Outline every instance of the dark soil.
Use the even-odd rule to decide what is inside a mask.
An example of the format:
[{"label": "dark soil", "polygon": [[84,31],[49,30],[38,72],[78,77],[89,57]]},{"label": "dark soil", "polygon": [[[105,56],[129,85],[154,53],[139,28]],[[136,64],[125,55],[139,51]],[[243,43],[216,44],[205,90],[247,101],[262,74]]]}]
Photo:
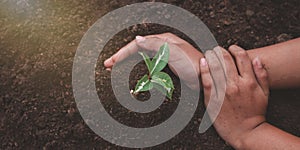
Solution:
[{"label": "dark soil", "polygon": [[[71,77],[73,59],[81,38],[92,24],[108,12],[126,5],[143,1],[137,0],[93,0],[85,1],[59,0],[55,1],[49,0],[40,1],[26,0],[1,0],[0,5],[0,135],[0,149],[78,149],[82,148],[89,149],[122,149],[105,141],[94,133],[84,122],[77,109],[72,91]],[[222,1],[166,0],[165,2],[181,7],[195,14],[208,26],[220,45],[226,47],[232,44],[238,44],[247,49],[260,47],[292,39],[300,36],[300,5],[298,0],[264,0],[244,1],[226,0]],[[180,83],[177,77],[173,75],[167,67],[165,71],[172,75],[176,88],[173,100],[166,100],[160,108],[148,114],[140,114],[128,111],[115,100],[110,85],[110,72],[104,70],[103,61],[138,35],[144,35],[171,32],[191,42],[188,38],[177,30],[162,26],[150,24],[133,26],[119,33],[105,46],[104,53],[99,58],[96,73],[96,82],[99,96],[106,109],[115,119],[124,124],[135,127],[149,127],[160,123],[170,117],[176,108],[180,95]],[[300,89],[291,90],[271,90],[267,118],[269,122],[282,129],[300,137]],[[154,147],[152,149],[232,149],[217,134],[213,127],[203,134],[199,134],[198,129],[204,110],[203,102],[201,97],[196,114],[185,129],[170,141]],[[137,81],[146,71],[145,65],[141,63],[131,72],[130,85],[132,89]],[[149,97],[149,93],[144,93],[138,97],[145,101]]]}]

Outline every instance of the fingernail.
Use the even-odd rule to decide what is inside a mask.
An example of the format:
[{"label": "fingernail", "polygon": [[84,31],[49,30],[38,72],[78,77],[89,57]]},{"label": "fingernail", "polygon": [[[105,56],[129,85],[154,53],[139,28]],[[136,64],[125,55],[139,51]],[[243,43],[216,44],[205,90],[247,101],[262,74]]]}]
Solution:
[{"label": "fingernail", "polygon": [[236,45],[231,45],[230,48],[231,49],[235,51],[240,50],[244,50],[244,49]]},{"label": "fingernail", "polygon": [[107,65],[108,61],[109,63],[110,58],[109,58],[104,61],[104,65]]},{"label": "fingernail", "polygon": [[106,64],[108,60],[107,58],[104,62],[104,64]]},{"label": "fingernail", "polygon": [[263,67],[261,62],[259,58],[257,56],[254,60],[254,64],[258,67],[256,68],[262,69]]},{"label": "fingernail", "polygon": [[202,64],[200,65],[204,67],[208,64],[207,63],[205,58],[201,58],[200,63]]},{"label": "fingernail", "polygon": [[232,48],[238,48],[237,45],[231,45]]},{"label": "fingernail", "polygon": [[221,50],[221,47],[219,46],[217,46],[212,49],[216,51],[217,50]]},{"label": "fingernail", "polygon": [[143,42],[147,39],[144,37],[140,36],[136,36],[136,41],[139,42]]}]

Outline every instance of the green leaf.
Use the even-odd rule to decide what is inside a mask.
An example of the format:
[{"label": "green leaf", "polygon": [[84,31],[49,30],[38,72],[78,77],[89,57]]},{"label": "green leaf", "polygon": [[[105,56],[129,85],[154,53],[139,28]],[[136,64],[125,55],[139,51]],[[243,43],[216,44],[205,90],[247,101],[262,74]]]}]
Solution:
[{"label": "green leaf", "polygon": [[[156,83],[154,84],[153,84],[155,88],[156,88],[164,94],[166,94],[166,95],[170,100],[172,97],[172,95],[174,90],[174,86],[171,78],[167,73],[161,72],[155,72],[152,77],[151,80],[152,83]],[[165,91],[165,92],[163,91],[155,85],[155,84],[159,84],[158,85],[162,86]]]},{"label": "green leaf", "polygon": [[167,64],[169,59],[169,54],[170,52],[169,47],[167,43],[166,43],[162,46],[161,46],[159,50],[156,54],[151,62],[152,64],[152,68],[150,72],[150,76],[156,72],[160,72]]},{"label": "green leaf", "polygon": [[140,92],[151,90],[153,87],[153,86],[149,79],[148,80],[148,75],[144,75],[138,82],[135,88],[134,94]]},{"label": "green leaf", "polygon": [[145,62],[149,72],[150,73],[152,69],[152,63],[149,57],[146,53],[139,52],[139,53],[143,58]]},{"label": "green leaf", "polygon": [[157,89],[159,91],[164,95],[166,95],[170,100],[172,96],[172,93],[167,93],[167,91],[168,90],[164,89],[164,87],[159,84],[155,83],[151,83],[153,84],[153,88]]}]

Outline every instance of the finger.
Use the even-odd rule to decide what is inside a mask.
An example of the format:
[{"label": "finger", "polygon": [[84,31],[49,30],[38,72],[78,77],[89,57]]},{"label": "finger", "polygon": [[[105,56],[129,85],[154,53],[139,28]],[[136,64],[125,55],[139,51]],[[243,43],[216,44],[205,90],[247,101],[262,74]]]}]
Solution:
[{"label": "finger", "polygon": [[231,53],[235,58],[236,62],[240,75],[240,76],[248,78],[250,77],[250,78],[254,79],[255,76],[254,75],[252,66],[251,61],[246,51],[240,47],[235,45],[233,45],[229,47],[229,50]]},{"label": "finger", "polygon": [[267,72],[263,66],[259,58],[257,56],[252,62],[254,70],[255,75],[258,82],[260,86],[263,90],[266,96],[269,95],[269,88],[268,77]]},{"label": "finger", "polygon": [[[147,51],[153,52],[152,55],[153,55],[159,50],[161,46],[167,42],[168,40],[162,38],[157,35],[152,35],[148,36],[145,36],[145,40],[141,41],[140,40],[136,40],[137,46],[141,49]],[[168,43],[168,45],[170,49],[170,53],[169,64],[171,64],[176,65],[172,63],[176,62],[179,58],[187,58],[182,56],[184,55],[183,49],[175,44],[171,43]],[[173,65],[172,67],[174,67]],[[151,56],[151,53],[150,54]]]},{"label": "finger", "polygon": [[144,37],[144,40],[136,40],[136,42],[137,46],[138,46],[144,50],[153,51],[155,52],[158,51],[161,46],[165,43],[166,43],[166,40],[159,38],[154,35],[150,36],[148,36]]},{"label": "finger", "polygon": [[104,66],[108,68],[110,68],[115,64],[123,60],[129,56],[137,52],[138,51],[138,47],[136,43],[137,39],[138,40],[142,41],[143,39],[143,37],[137,36],[135,40],[132,41],[128,44],[122,48],[116,53],[112,56],[106,60],[104,62]]},{"label": "finger", "polygon": [[187,41],[185,41],[174,34],[170,33],[162,33],[164,34],[149,35],[144,37],[147,38],[157,38],[169,43],[178,44],[186,42]]},{"label": "finger", "polygon": [[213,86],[214,83],[213,82],[209,69],[208,64],[205,58],[201,58],[200,63],[200,70],[202,82],[203,89],[204,89],[205,104],[207,107],[208,103],[208,102],[210,98],[211,90]]},{"label": "finger", "polygon": [[218,60],[222,66],[224,73],[226,68],[226,67],[223,56],[222,48],[218,46],[219,47],[215,47],[213,50],[213,51],[216,55],[218,59]]},{"label": "finger", "polygon": [[[206,57],[210,71],[212,79],[213,79],[214,85],[214,89],[212,89],[216,91],[211,94],[215,94],[216,100],[216,102],[222,100],[223,100],[222,95],[222,93],[225,93],[226,85],[226,80],[224,68],[223,68],[224,66],[220,60],[220,59],[218,56],[218,55],[215,50],[211,51],[207,51],[206,56]],[[214,97],[213,95],[212,97]]]},{"label": "finger", "polygon": [[174,34],[170,33],[162,33],[164,34],[149,35],[144,37],[147,39],[155,38],[161,40],[161,41],[169,43],[171,45],[175,45],[182,49],[182,50],[186,50],[195,49],[191,44],[184,40]]},{"label": "finger", "polygon": [[214,51],[218,52],[219,53],[218,51],[222,51],[222,57],[219,56],[219,54],[217,54],[219,58],[219,60],[222,64],[224,69],[225,74],[227,83],[230,84],[236,82],[236,81],[238,77],[238,72],[236,66],[232,57],[230,53],[223,48],[219,46],[215,48],[214,47]]},{"label": "finger", "polygon": [[218,115],[221,110],[221,109],[224,99],[226,87],[225,73],[224,72],[223,67],[221,63],[218,58],[217,54],[213,51],[207,51],[206,54],[206,58],[209,68],[209,76],[205,78],[209,78],[210,82],[210,88],[209,93],[206,93],[204,88],[205,102],[207,111],[211,120],[214,121]]}]

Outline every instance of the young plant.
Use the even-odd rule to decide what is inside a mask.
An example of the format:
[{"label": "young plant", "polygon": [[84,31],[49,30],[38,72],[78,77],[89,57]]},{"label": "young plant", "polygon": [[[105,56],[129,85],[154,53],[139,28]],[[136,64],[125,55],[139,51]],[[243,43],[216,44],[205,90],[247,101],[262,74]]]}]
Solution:
[{"label": "young plant", "polygon": [[152,61],[146,53],[139,52],[139,53],[143,58],[145,62],[149,72],[149,74],[144,75],[138,82],[136,86],[134,91],[132,91],[133,94],[137,94],[137,93],[151,90],[152,88],[156,88],[156,89],[164,94],[170,99],[172,99],[172,94],[174,90],[174,86],[171,78],[167,73],[163,72],[161,72],[166,66],[168,62],[170,52],[169,47],[167,43],[165,43],[165,44],[161,46],[159,50],[153,58]]}]

